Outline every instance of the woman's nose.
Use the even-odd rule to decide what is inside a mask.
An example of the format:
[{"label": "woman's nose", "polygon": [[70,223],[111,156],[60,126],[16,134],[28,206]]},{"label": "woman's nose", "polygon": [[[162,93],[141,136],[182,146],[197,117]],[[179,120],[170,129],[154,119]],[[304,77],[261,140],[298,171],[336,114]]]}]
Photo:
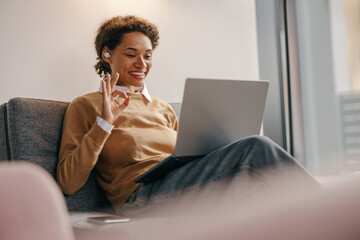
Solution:
[{"label": "woman's nose", "polygon": [[147,66],[145,61],[143,57],[139,57],[135,63],[135,66],[140,69],[143,69],[147,67],[145,66]]}]

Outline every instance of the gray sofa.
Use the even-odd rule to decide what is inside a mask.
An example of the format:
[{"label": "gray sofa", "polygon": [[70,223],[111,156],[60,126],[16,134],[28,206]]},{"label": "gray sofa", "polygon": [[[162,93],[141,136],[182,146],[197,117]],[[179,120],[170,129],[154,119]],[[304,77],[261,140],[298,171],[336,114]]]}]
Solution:
[{"label": "gray sofa", "polygon": [[[56,179],[56,169],[58,161],[58,154],[61,138],[63,116],[69,103],[67,102],[46,100],[25,98],[13,98],[0,106],[0,160],[5,161],[28,161],[39,165],[45,169]],[[77,192],[70,196],[65,196],[66,203],[69,211],[109,211],[111,207],[97,181],[93,171],[86,184]],[[178,115],[181,103],[173,103],[172,106]]]}]

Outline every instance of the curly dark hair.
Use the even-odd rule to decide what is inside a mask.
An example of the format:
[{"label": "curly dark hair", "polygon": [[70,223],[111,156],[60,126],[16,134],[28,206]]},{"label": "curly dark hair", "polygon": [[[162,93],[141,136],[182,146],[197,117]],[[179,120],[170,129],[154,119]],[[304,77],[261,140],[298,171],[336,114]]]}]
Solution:
[{"label": "curly dark hair", "polygon": [[107,73],[111,73],[111,69],[109,64],[105,62],[102,56],[102,49],[106,46],[111,50],[115,49],[122,41],[124,34],[134,32],[140,32],[144,34],[150,38],[152,45],[153,49],[155,49],[159,42],[159,31],[155,25],[146,20],[132,15],[126,16],[120,16],[114,17],[106,21],[99,27],[95,41],[95,46],[97,54],[97,62],[94,66],[95,70],[101,76],[99,77],[104,77]]}]

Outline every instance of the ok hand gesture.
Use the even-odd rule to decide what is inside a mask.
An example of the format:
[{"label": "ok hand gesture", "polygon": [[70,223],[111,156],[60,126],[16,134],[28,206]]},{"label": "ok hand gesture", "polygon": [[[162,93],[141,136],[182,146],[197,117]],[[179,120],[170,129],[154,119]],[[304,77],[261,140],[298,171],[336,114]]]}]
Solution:
[{"label": "ok hand gesture", "polygon": [[[112,80],[110,74],[107,74],[106,78],[106,82],[102,79],[103,100],[102,114],[101,117],[110,124],[113,124],[115,120],[119,117],[126,107],[128,106],[130,99],[125,92],[118,90],[114,90],[116,84],[119,78],[119,74],[117,72]],[[115,101],[116,96],[117,96],[119,95],[125,98],[124,102],[121,104]]]}]

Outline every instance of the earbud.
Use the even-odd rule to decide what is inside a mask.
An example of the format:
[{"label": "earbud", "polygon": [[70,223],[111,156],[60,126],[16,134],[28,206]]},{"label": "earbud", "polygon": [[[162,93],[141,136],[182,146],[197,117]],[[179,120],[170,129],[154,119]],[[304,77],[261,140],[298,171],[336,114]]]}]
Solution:
[{"label": "earbud", "polygon": [[110,54],[107,50],[104,54],[105,58],[107,58],[107,60],[110,56]]}]

